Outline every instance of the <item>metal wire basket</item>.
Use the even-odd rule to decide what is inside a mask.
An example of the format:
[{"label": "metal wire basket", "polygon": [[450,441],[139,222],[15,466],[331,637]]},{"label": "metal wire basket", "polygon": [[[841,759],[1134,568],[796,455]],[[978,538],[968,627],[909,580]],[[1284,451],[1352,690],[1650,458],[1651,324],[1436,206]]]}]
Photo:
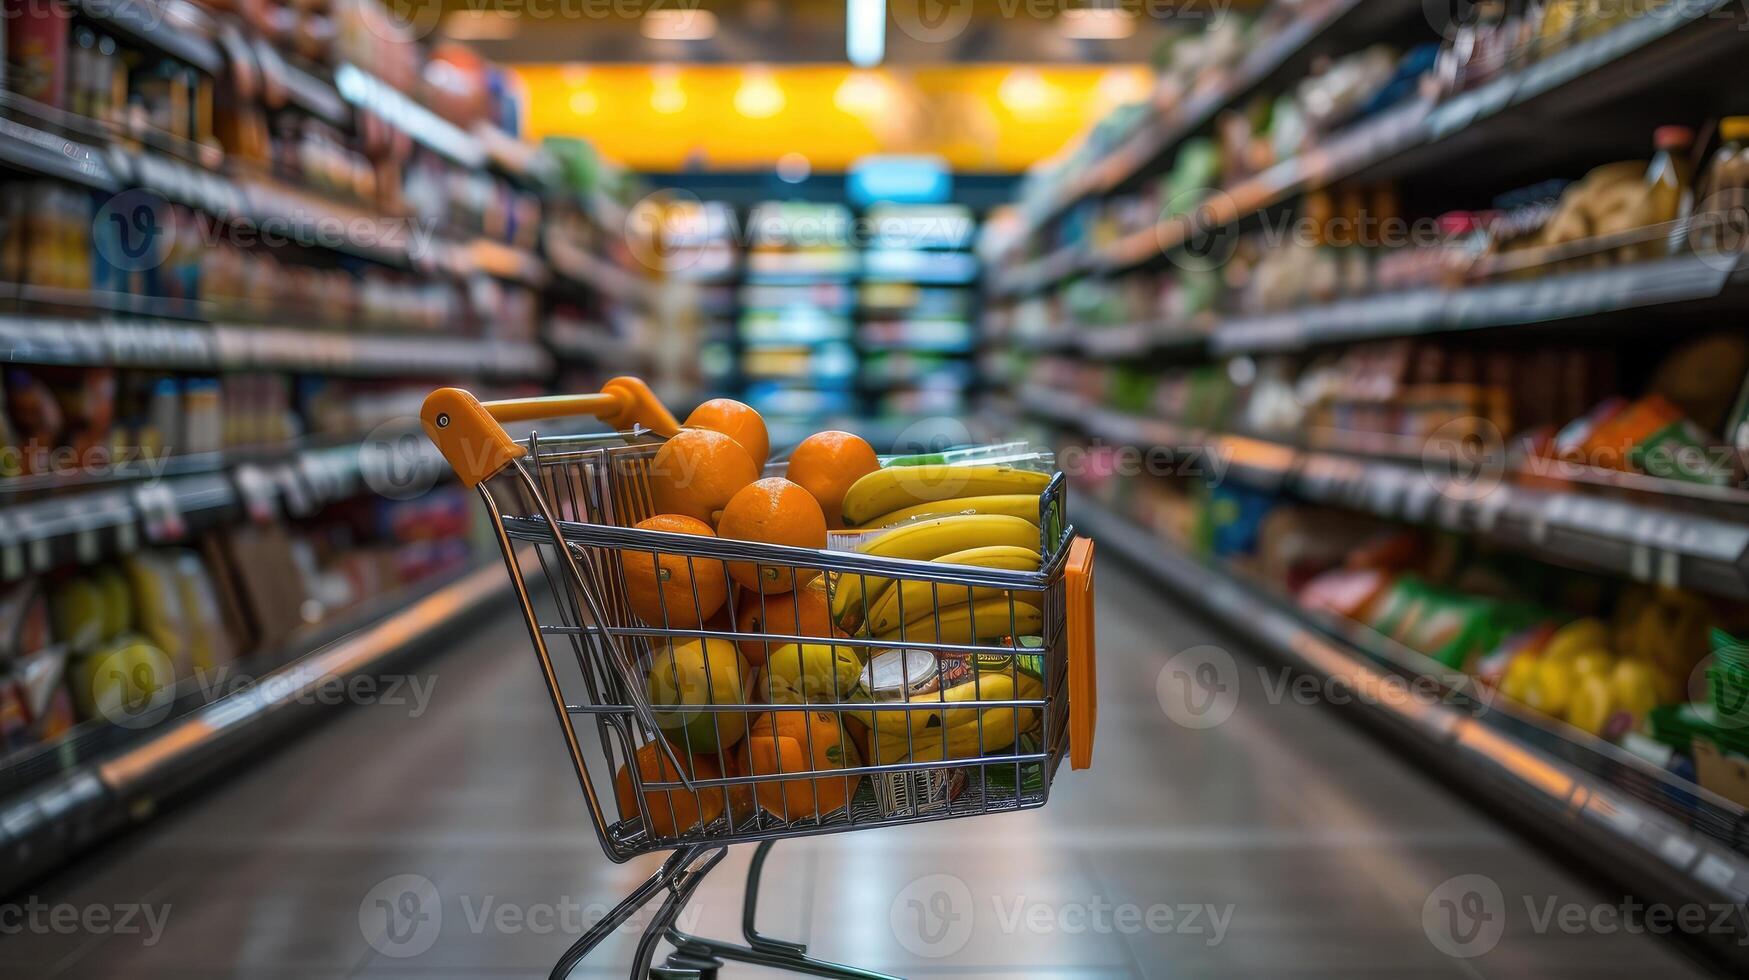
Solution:
[{"label": "metal wire basket", "polygon": [[[753,927],[760,871],[775,840],[1020,810],[1044,805],[1062,758],[1089,767],[1097,701],[1093,684],[1092,546],[1068,525],[1062,474],[1039,496],[1040,569],[1019,571],[878,557],[850,551],[797,548],[634,527],[653,515],[650,466],[662,442],[680,428],[640,380],[620,377],[601,394],[482,403],[457,388],[433,392],[422,415],[428,433],[460,475],[484,500],[600,842],[616,863],[656,850],[676,851],[660,871],[574,945],[551,974],[559,978],[659,891],[669,896],[641,939],[631,976],[709,976],[723,958],[827,976],[882,976],[811,959],[799,945],[761,937]],[[671,925],[689,896],[731,843],[759,843],[749,876],[742,946],[680,934]],[[829,604],[854,587],[862,599],[840,622],[867,618],[871,593],[897,588],[899,635],[808,636],[795,590],[821,590]],[[870,697],[863,674],[867,661],[891,650],[928,651],[935,669],[890,700]],[[598,415],[621,432],[511,440],[502,423],[581,414]],[[750,566],[778,591],[714,590]],[[676,946],[665,967],[648,966],[662,937]],[[908,617],[906,595],[923,605]]]}]

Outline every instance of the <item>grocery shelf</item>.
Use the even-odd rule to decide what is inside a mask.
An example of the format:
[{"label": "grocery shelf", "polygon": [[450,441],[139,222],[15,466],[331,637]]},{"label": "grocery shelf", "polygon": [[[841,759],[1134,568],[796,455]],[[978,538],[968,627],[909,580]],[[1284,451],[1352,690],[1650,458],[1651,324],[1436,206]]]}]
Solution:
[{"label": "grocery shelf", "polygon": [[1215,356],[1295,351],[1323,345],[1478,329],[1574,321],[1620,311],[1714,300],[1742,282],[1749,270],[1743,255],[1714,254],[1681,256],[1543,276],[1528,280],[1478,284],[1457,288],[1425,288],[1354,298],[1277,313],[1200,317],[1187,321],[1153,321],[1113,327],[1084,327],[1017,339],[1015,347],[1034,352],[1075,351],[1100,359],[1138,358],[1161,349],[1207,344]]},{"label": "grocery shelf", "polygon": [[646,364],[649,360],[649,355],[631,341],[614,333],[606,325],[584,323],[566,320],[554,320],[548,323],[544,336],[547,345],[560,359],[575,358],[615,369],[628,369]]},{"label": "grocery shelf", "polygon": [[1070,330],[1055,330],[1039,336],[1017,337],[1015,343],[1018,348],[1034,352],[1078,351],[1093,359],[1117,359],[1146,356],[1159,351],[1195,348],[1210,342],[1214,321],[1206,316],[1187,319],[1162,319]]},{"label": "grocery shelf", "polygon": [[1739,494],[1728,518],[1696,512],[1679,484],[1668,493],[1641,494],[1644,499],[1614,499],[1593,493],[1543,488],[1509,481],[1504,466],[1499,474],[1459,474],[1439,459],[1374,458],[1304,448],[1266,439],[1201,430],[1104,410],[1068,393],[1036,390],[1022,396],[1021,406],[1035,416],[1058,425],[1076,427],[1114,444],[1207,452],[1229,466],[1228,475],[1247,484],[1393,520],[1483,536],[1511,547],[1646,582],[1734,598],[1749,598],[1749,523],[1743,519],[1744,495]]},{"label": "grocery shelf", "polygon": [[1686,256],[1550,275],[1531,280],[1478,285],[1455,289],[1428,288],[1311,306],[1285,313],[1221,318],[1211,334],[1211,347],[1216,354],[1264,353],[1302,349],[1318,345],[1381,338],[1578,319],[1623,310],[1714,299],[1744,275],[1743,256],[1732,255]]},{"label": "grocery shelf", "polygon": [[1191,214],[1171,217],[1131,233],[1098,250],[1068,247],[1036,263],[1013,267],[992,279],[996,295],[1013,295],[1036,290],[1081,273],[1109,274],[1132,269],[1315,187],[1383,169],[1409,169],[1410,159],[1394,159],[1415,150],[1425,155],[1425,163],[1451,163],[1442,146],[1461,133],[1480,138],[1480,128],[1497,119],[1502,127],[1513,125],[1512,111],[1577,81],[1618,69],[1645,83],[1651,71],[1680,72],[1684,58],[1668,56],[1653,63],[1629,57],[1686,29],[1713,32],[1708,37],[1729,45],[1749,41],[1729,0],[1695,0],[1659,7],[1600,35],[1439,103],[1413,100],[1329,137],[1324,142],[1235,185],[1214,192]]},{"label": "grocery shelf", "polygon": [[43,753],[22,787],[0,799],[0,893],[9,893],[98,843],[150,818],[164,803],[203,780],[222,775],[241,753],[281,741],[296,727],[324,714],[325,698],[309,696],[318,686],[397,669],[440,646],[440,639],[480,617],[500,612],[511,588],[502,565],[494,559],[452,575],[442,575],[371,600],[305,632],[278,651],[264,651],[237,666],[263,665],[257,682],[211,702],[204,698],[190,711],[149,730],[96,729],[63,752]]},{"label": "grocery shelf", "polygon": [[101,191],[112,192],[120,188],[110,167],[98,150],[80,142],[46,132],[13,120],[0,117],[0,166],[7,166],[27,172],[66,180]]},{"label": "grocery shelf", "polygon": [[[1511,705],[1458,690],[1436,699],[1403,695],[1402,679],[1424,674],[1425,664],[1395,660],[1408,652],[1363,644],[1272,595],[1227,567],[1194,560],[1150,530],[1084,498],[1076,501],[1077,526],[1161,584],[1287,663],[1351,695],[1347,700],[1388,729],[1393,741],[1457,781],[1486,796],[1500,808],[1586,856],[1598,870],[1658,899],[1735,905],[1749,899],[1749,817],[1742,808],[1598,740],[1554,728]],[[1741,963],[1745,953],[1730,934],[1712,937],[1727,956]]]},{"label": "grocery shelf", "polygon": [[653,290],[648,281],[638,277],[611,260],[558,242],[549,236],[546,249],[548,264],[552,273],[561,279],[597,292],[618,301],[647,305],[653,300]]},{"label": "grocery shelf", "polygon": [[393,86],[355,64],[343,63],[335,70],[335,86],[342,99],[381,118],[422,145],[464,167],[479,169],[487,163],[487,155],[483,146],[469,134]]},{"label": "grocery shelf", "polygon": [[272,370],[323,372],[355,376],[539,378],[551,371],[551,356],[536,344],[422,334],[377,334],[333,333],[285,327],[192,323],[127,317],[82,320],[53,317],[0,315],[0,345],[11,362],[42,365],[103,366],[203,371]]},{"label": "grocery shelf", "polygon": [[50,496],[27,502],[8,501],[0,509],[0,582],[9,582],[62,567],[88,565],[147,546],[187,541],[202,531],[250,520],[267,522],[282,512],[294,517],[307,516],[328,503],[355,497],[369,486],[396,486],[428,474],[434,484],[445,466],[433,447],[421,437],[410,443],[412,456],[400,445],[393,460],[387,439],[365,439],[338,445],[291,449],[276,455],[243,453],[208,461],[209,470],[167,476],[141,472],[132,480],[77,493],[65,492],[76,487],[53,487]]},{"label": "grocery shelf", "polygon": [[1141,123],[1099,159],[1090,163],[1038,203],[1022,206],[1022,230],[1011,242],[1017,246],[1083,198],[1110,193],[1143,172],[1190,136],[1206,128],[1220,112],[1233,105],[1275,77],[1316,42],[1341,34],[1361,38],[1369,36],[1372,24],[1416,10],[1420,5],[1412,0],[1332,0],[1316,12],[1299,16],[1251,50],[1231,72],[1198,86],[1165,112],[1150,111]]},{"label": "grocery shelf", "polygon": [[[128,189],[143,189],[216,218],[312,247],[321,248],[401,268],[435,271],[460,280],[480,272],[539,288],[549,279],[546,263],[531,253],[484,238],[453,240],[423,234],[417,219],[380,215],[268,177],[244,175],[235,179],[157,152],[111,148],[103,150],[0,117],[0,164],[112,193]],[[597,265],[608,271],[574,273],[573,277],[614,296],[632,289],[599,259],[585,255],[574,260],[576,265]]]},{"label": "grocery shelf", "polygon": [[226,62],[216,42],[183,12],[190,8],[183,6],[172,13],[173,7],[158,0],[70,0],[70,4],[83,16],[125,35],[132,41],[164,53],[195,66],[210,75],[219,74]]}]

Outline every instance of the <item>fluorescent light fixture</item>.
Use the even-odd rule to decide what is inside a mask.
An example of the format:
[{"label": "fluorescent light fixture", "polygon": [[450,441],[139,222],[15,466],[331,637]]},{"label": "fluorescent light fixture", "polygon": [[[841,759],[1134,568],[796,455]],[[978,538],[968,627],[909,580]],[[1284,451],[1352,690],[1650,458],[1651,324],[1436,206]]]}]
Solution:
[{"label": "fluorescent light fixture", "polygon": [[885,0],[848,0],[846,30],[847,58],[856,67],[868,68],[880,64],[884,57],[887,12]]},{"label": "fluorescent light fixture", "polygon": [[650,102],[652,109],[660,114],[671,115],[684,111],[689,101],[681,85],[678,71],[671,66],[661,66],[651,72],[652,88]]},{"label": "fluorescent light fixture", "polygon": [[442,22],[442,33],[451,39],[463,41],[499,41],[512,39],[518,34],[519,18],[509,12],[494,10],[459,10],[445,15]]},{"label": "fluorescent light fixture", "polygon": [[1122,9],[1099,7],[1095,8],[1076,8],[1063,10],[1058,17],[1059,29],[1064,36],[1076,40],[1119,40],[1133,36],[1135,29],[1135,19],[1133,14]]},{"label": "fluorescent light fixture", "polygon": [[742,80],[733,98],[734,107],[744,116],[753,119],[764,119],[773,117],[783,110],[787,101],[781,87],[769,71],[760,66],[754,66],[743,73]]},{"label": "fluorescent light fixture", "polygon": [[675,41],[697,41],[708,40],[716,34],[717,18],[713,12],[701,9],[673,8],[659,8],[647,11],[640,20],[640,31],[644,37],[654,40]]}]

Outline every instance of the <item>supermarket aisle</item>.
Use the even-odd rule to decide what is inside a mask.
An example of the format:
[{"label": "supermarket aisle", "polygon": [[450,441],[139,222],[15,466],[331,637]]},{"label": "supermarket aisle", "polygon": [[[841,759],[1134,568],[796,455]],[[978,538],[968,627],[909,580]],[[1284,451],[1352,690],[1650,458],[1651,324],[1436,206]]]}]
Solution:
[{"label": "supermarket aisle", "polygon": [[[1230,643],[1109,562],[1100,586],[1104,708],[1096,771],[1061,774],[1052,806],[1032,813],[779,845],[768,878],[764,928],[813,942],[816,953],[914,977],[1438,976],[1679,975],[1689,969],[1670,946],[1639,936],[1536,930],[1536,916],[1552,908],[1618,906],[1622,898],[1597,894],[1319,706],[1266,703],[1275,674],[1234,649],[1242,669],[1239,708],[1225,723],[1201,732],[1177,726],[1159,707],[1155,683],[1167,656],[1194,645]],[[0,977],[403,977],[541,977],[569,940],[554,932],[615,901],[653,865],[610,866],[595,846],[518,623],[506,617],[425,667],[429,703],[361,706],[230,783],[37,889],[42,904],[121,909],[142,902],[162,927],[161,935],[59,935],[48,929],[0,940]],[[706,885],[683,925],[718,936],[735,934],[744,854],[733,854]],[[1486,875],[1503,899],[1456,936],[1443,925],[1441,899],[1460,898],[1468,879],[1434,892],[1455,875]],[[367,943],[359,911],[381,899],[396,907],[403,929]],[[623,976],[635,937],[627,932],[578,976]],[[1459,960],[1440,953],[1433,941],[1485,943],[1502,926],[1504,937],[1483,956]],[[432,900],[402,904],[426,879]]]}]

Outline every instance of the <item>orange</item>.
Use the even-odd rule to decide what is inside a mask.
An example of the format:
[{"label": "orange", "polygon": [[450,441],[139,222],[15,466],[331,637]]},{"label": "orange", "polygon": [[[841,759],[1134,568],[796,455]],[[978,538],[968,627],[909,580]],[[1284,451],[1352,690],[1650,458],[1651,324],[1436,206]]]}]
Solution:
[{"label": "orange", "polygon": [[[723,814],[726,804],[723,788],[701,789],[694,792],[681,789],[647,790],[643,793],[643,803],[649,818],[648,830],[656,837],[668,838],[688,830],[702,822],[708,825]],[[645,784],[652,782],[679,782],[680,776],[658,743],[650,742],[641,747],[635,755],[640,779]],[[615,776],[615,793],[621,819],[629,819],[639,815],[637,794],[627,765],[621,764]],[[676,755],[687,768],[687,776],[694,780],[717,779],[723,777],[715,757],[702,755],[689,758],[676,748]]]},{"label": "orange", "polygon": [[845,526],[842,517],[842,502],[847,491],[860,477],[879,469],[879,461],[872,447],[862,438],[847,432],[832,430],[817,433],[807,438],[795,449],[788,464],[787,477],[805,488],[818,502],[826,515],[831,528],[840,529]]},{"label": "orange", "polygon": [[745,743],[738,750],[742,757],[734,765],[750,774],[767,777],[813,774],[816,778],[788,779],[769,778],[755,784],[757,802],[762,808],[780,818],[790,820],[824,816],[846,805],[855,793],[862,776],[831,776],[832,771],[861,767],[863,762],[855,743],[847,739],[834,714],[821,711],[773,711],[757,717]]},{"label": "orange", "polygon": [[[824,515],[819,505],[807,491],[787,479],[774,477],[756,481],[737,492],[723,510],[717,529],[721,537],[797,547],[821,549],[826,546],[827,530]],[[736,582],[749,590],[771,594],[789,591],[805,578],[805,570],[792,571],[790,566],[760,565],[757,570],[751,562],[731,562],[728,573]]]},{"label": "orange", "polygon": [[658,513],[685,515],[707,523],[714,523],[730,499],[739,491],[758,479],[758,469],[742,446],[727,435],[708,429],[684,429],[661,446],[650,463],[649,478],[654,505]]},{"label": "orange", "polygon": [[685,420],[684,425],[719,432],[729,436],[744,448],[757,467],[763,469],[769,455],[769,435],[765,422],[758,412],[744,403],[732,399],[716,398],[700,404]]},{"label": "orange", "polygon": [[[622,550],[621,559],[628,601],[634,613],[649,626],[661,628],[695,629],[721,609],[726,601],[728,585],[723,563],[717,559],[691,558],[677,554]],[[635,527],[642,529],[716,537],[710,527],[702,521],[684,515],[662,514],[638,523]]]},{"label": "orange", "polygon": [[[824,586],[809,578],[796,591],[762,597],[755,593],[744,595],[738,606],[736,631],[743,633],[761,633],[771,635],[829,637],[840,635],[832,625],[829,600]],[[769,647],[782,645],[782,641],[754,640],[742,639],[738,645],[746,661],[752,666],[762,666],[766,663]]]}]

